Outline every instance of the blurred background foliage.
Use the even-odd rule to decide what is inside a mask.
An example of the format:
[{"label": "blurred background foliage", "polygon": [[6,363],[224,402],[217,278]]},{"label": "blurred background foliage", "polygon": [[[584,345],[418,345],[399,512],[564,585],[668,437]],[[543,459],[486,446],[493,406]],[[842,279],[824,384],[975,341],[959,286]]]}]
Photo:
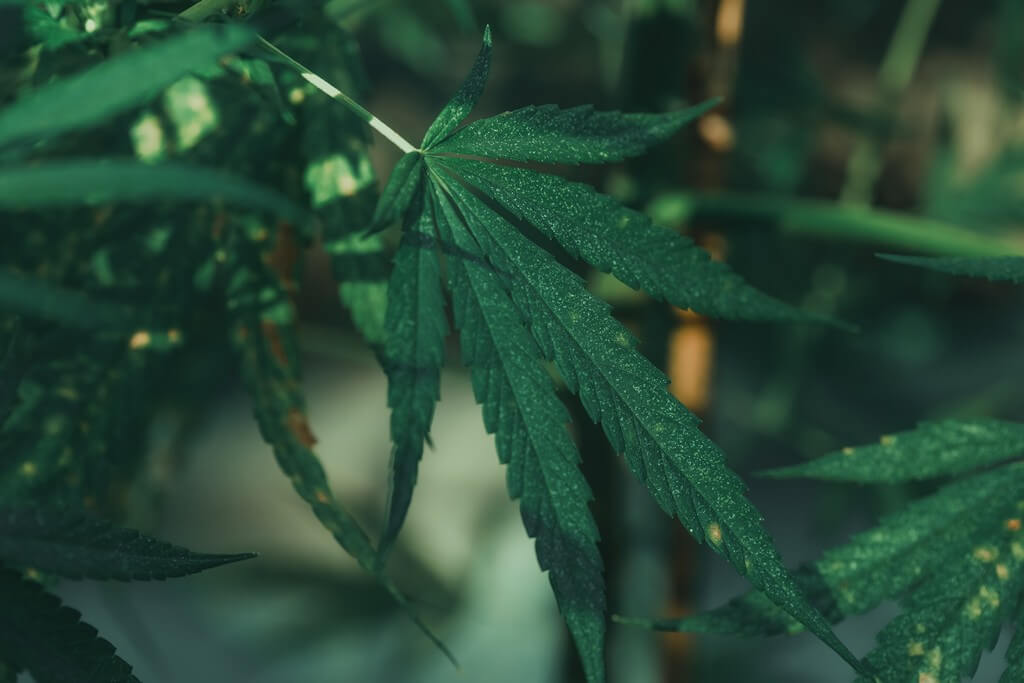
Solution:
[{"label": "blurred background foliage", "polygon": [[[400,152],[379,140],[373,143],[352,116],[277,66],[247,54],[174,84],[145,107],[33,150],[36,159],[111,156],[195,161],[261,182],[315,208],[324,228],[319,238],[269,222],[257,212],[210,203],[122,205],[0,212],[3,268],[144,309],[134,330],[72,328],[16,315],[3,315],[1,495],[72,498],[200,551],[260,551],[262,559],[165,586],[65,585],[61,590],[149,681],[582,681],[534,554],[504,493],[502,474],[454,352],[415,499],[392,568],[465,665],[460,677],[316,524],[275,467],[250,418],[228,345],[228,320],[249,294],[237,279],[263,262],[283,277],[277,288],[297,303],[311,423],[335,490],[373,530],[383,521],[388,445],[384,379],[365,340],[378,341],[392,233],[370,243],[355,240]],[[1024,420],[1024,304],[1020,288],[943,276],[879,260],[874,253],[1024,254],[1024,6],[1020,0],[348,0],[296,4],[279,16],[254,1],[234,6],[232,16],[264,21],[276,44],[352,94],[404,136],[416,140],[458,85],[477,48],[483,23],[493,25],[496,48],[492,77],[474,118],[537,102],[657,111],[719,95],[724,103],[666,146],[633,163],[565,170],[688,234],[768,293],[857,324],[858,334],[807,325],[715,323],[646,301],[609,277],[585,275],[643,340],[649,357],[668,371],[677,395],[705,420],[705,428],[742,474],[798,462],[933,418],[985,416]],[[580,409],[570,402],[602,533],[612,612],[673,616],[717,604],[744,586],[722,562],[691,545],[625,473]],[[187,2],[55,1],[0,5],[0,103],[161,33]],[[613,681],[841,681],[849,677],[842,663],[809,637],[757,643],[612,628],[609,671]],[[752,493],[790,565],[812,558],[925,488],[836,486],[751,479]],[[839,628],[856,653],[866,652],[892,607]],[[226,224],[244,226],[254,257],[240,266],[227,257],[221,232]],[[993,680],[1000,667],[985,658],[975,680]],[[4,280],[5,302],[19,282]]]}]

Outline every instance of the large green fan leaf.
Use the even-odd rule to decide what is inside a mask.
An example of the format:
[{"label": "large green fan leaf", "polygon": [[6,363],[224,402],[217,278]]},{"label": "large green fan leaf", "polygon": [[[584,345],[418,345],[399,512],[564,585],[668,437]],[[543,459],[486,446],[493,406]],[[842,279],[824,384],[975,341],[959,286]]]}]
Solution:
[{"label": "large green fan leaf", "polygon": [[583,163],[608,163],[641,154],[654,145],[670,138],[684,125],[696,119],[718,104],[719,100],[711,100],[696,106],[664,114],[624,113],[613,111],[598,111],[589,105],[563,109],[553,105],[529,106],[470,123],[445,141],[432,147],[424,144],[424,150],[438,154],[459,154],[512,160],[570,164]]},{"label": "large green fan leaf", "polygon": [[482,406],[486,429],[495,434],[499,459],[508,466],[508,486],[511,497],[520,499],[522,517],[528,534],[537,539],[536,551],[541,568],[548,571],[554,593],[580,654],[589,681],[604,680],[605,597],[601,558],[596,546],[598,532],[587,506],[592,494],[578,467],[579,455],[566,427],[568,414],[556,395],[552,379],[541,363],[541,351],[526,329],[524,320],[504,289],[501,275],[489,264],[448,196],[435,184],[437,222],[443,240],[449,244],[448,273],[463,356],[472,373],[474,393]]},{"label": "large green fan leaf", "polygon": [[898,263],[907,264],[955,275],[964,275],[974,277],[982,277],[992,281],[1008,281],[1016,283],[1024,283],[1024,256],[986,257],[921,257],[885,254],[879,254],[881,258]]},{"label": "large green fan leaf", "polygon": [[308,222],[308,214],[278,192],[223,171],[178,163],[150,165],[134,161],[107,159],[90,159],[70,161],[56,161],[11,168],[0,168],[0,209],[20,209],[114,202],[135,202],[153,200],[180,201],[223,201],[253,209],[262,209],[300,223]]},{"label": "large green fan leaf", "polygon": [[31,507],[1,507],[0,512],[0,562],[9,566],[28,568],[69,578],[132,580],[150,580],[184,576],[229,563],[252,558],[254,554],[213,555],[194,553],[186,549],[145,536],[133,530],[114,527],[109,522],[70,511],[60,511]]},{"label": "large green fan leaf", "polygon": [[63,132],[97,123],[127,108],[143,102],[194,69],[206,67],[218,57],[246,46],[257,37],[252,31],[240,24],[222,24],[192,28],[182,34],[147,47],[127,52],[83,72],[56,82],[31,93],[0,112],[0,147],[46,136],[53,136]]},{"label": "large green fan leaf", "polygon": [[391,434],[394,445],[392,460],[392,484],[387,523],[380,545],[383,554],[396,538],[408,509],[416,479],[418,466],[429,431],[440,389],[440,371],[444,358],[444,341],[447,334],[441,285],[439,256],[434,235],[435,216],[425,206],[427,200],[422,193],[414,201],[395,260],[395,267],[389,282],[387,317],[388,336],[385,346],[384,365],[388,378],[388,403],[391,410]]},{"label": "large green fan leaf", "polygon": [[62,606],[58,598],[44,591],[38,583],[22,578],[14,571],[0,568],[0,647],[0,659],[29,672],[37,683],[139,683],[130,666],[116,655],[113,645],[98,636],[94,628],[80,620],[80,614],[70,607]]},{"label": "large green fan leaf", "polygon": [[882,437],[880,443],[859,447],[850,447],[800,465],[768,471],[763,474],[773,477],[808,477],[826,480],[868,483],[896,483],[957,474],[997,463],[1024,453],[1024,424],[988,419],[950,420],[922,423],[916,429]]},{"label": "large green fan leaf", "polygon": [[687,238],[652,223],[645,215],[629,209],[587,185],[569,182],[559,177],[530,170],[464,159],[446,158],[444,163],[516,216],[534,225],[546,236],[558,242],[571,254],[631,286],[682,308],[690,308],[715,317],[754,320],[798,320],[817,319],[813,314],[801,311],[761,292],[748,284],[725,264],[711,260],[709,254]]},{"label": "large green fan leaf", "polygon": [[[722,453],[698,428],[698,420],[667,391],[667,378],[636,351],[634,338],[609,314],[608,306],[587,292],[581,279],[570,273],[454,178],[448,185],[466,223],[493,267],[505,274],[504,282],[546,358],[553,360],[569,388],[578,395],[591,418],[601,424],[615,451],[623,452],[632,471],[642,480],[665,511],[679,518],[697,540],[706,540],[755,585],[811,629],[855,667],[858,660],[835,638],[823,617],[807,603],[780,561],[755,509],[745,497],[743,483],[725,465]],[[436,172],[449,172],[448,160],[427,157],[428,165]]]}]

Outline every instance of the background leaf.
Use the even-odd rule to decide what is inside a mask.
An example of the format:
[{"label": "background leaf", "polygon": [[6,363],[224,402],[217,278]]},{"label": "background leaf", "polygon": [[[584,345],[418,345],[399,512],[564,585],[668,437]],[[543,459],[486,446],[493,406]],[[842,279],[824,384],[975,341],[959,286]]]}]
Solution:
[{"label": "background leaf", "polygon": [[1020,256],[991,257],[987,258],[963,257],[919,257],[888,254],[879,254],[880,258],[899,263],[916,266],[955,275],[962,275],[985,278],[991,281],[1007,281],[1017,283],[1024,283],[1024,257]]}]

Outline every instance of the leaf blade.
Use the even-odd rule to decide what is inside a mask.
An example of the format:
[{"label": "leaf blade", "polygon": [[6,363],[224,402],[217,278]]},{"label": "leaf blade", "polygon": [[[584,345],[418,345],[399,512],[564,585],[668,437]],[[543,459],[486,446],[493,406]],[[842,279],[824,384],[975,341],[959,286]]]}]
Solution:
[{"label": "leaf blade", "polygon": [[962,257],[923,257],[888,254],[878,254],[879,258],[898,263],[920,267],[949,274],[985,278],[991,281],[1006,281],[1019,284],[1024,283],[1024,256]]},{"label": "leaf blade", "polygon": [[430,149],[448,137],[472,110],[482,94],[488,77],[493,44],[490,26],[486,25],[484,31],[482,46],[467,77],[456,93],[437,116],[428,129],[420,146],[424,150]]},{"label": "leaf blade", "polygon": [[220,555],[201,554],[145,536],[134,530],[115,527],[104,520],[69,511],[46,510],[36,507],[5,507],[0,508],[0,561],[7,565],[34,569],[41,572],[75,579],[158,580],[189,575],[222,565],[256,557],[251,553]]},{"label": "leaf blade", "polygon": [[951,420],[921,423],[917,428],[891,435],[883,436],[878,444],[846,448],[799,465],[765,471],[760,475],[775,478],[804,477],[830,481],[841,481],[865,483],[898,483],[959,474],[1003,461],[1024,452],[1024,424],[991,419]]},{"label": "leaf blade", "polygon": [[696,119],[721,102],[718,98],[685,109],[662,114],[599,111],[588,105],[565,109],[553,105],[529,106],[470,123],[456,132],[446,140],[428,149],[431,153],[466,155],[508,160],[566,164],[591,163],[608,163],[643,154],[650,147],[668,139],[684,125]]},{"label": "leaf blade", "polygon": [[598,531],[588,508],[591,492],[578,467],[580,455],[567,430],[568,414],[555,393],[552,381],[542,364],[540,350],[528,333],[515,306],[502,287],[498,274],[491,268],[440,186],[434,183],[434,198],[440,208],[438,225],[443,239],[454,246],[448,257],[450,283],[464,360],[471,369],[474,393],[483,410],[485,427],[495,435],[500,460],[508,466],[508,487],[511,498],[520,500],[521,515],[528,534],[535,539],[538,562],[548,575],[557,602],[578,649],[588,682],[604,681],[605,595],[602,560],[597,548]]},{"label": "leaf blade", "polygon": [[69,77],[31,93],[0,112],[0,148],[15,143],[58,134],[97,123],[110,116],[142,102],[194,69],[206,66],[217,57],[244,47],[255,39],[255,33],[239,24],[220,24],[195,27],[180,35],[143,49],[113,58],[84,72]]}]

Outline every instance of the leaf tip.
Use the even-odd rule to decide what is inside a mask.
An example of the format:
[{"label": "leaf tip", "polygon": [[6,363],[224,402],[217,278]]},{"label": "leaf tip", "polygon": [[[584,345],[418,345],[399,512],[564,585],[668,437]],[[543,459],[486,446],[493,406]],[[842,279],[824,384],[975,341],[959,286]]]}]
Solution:
[{"label": "leaf tip", "polygon": [[484,28],[483,39],[483,45],[485,49],[489,49],[493,46],[492,33],[491,29],[490,24],[486,24]]}]

